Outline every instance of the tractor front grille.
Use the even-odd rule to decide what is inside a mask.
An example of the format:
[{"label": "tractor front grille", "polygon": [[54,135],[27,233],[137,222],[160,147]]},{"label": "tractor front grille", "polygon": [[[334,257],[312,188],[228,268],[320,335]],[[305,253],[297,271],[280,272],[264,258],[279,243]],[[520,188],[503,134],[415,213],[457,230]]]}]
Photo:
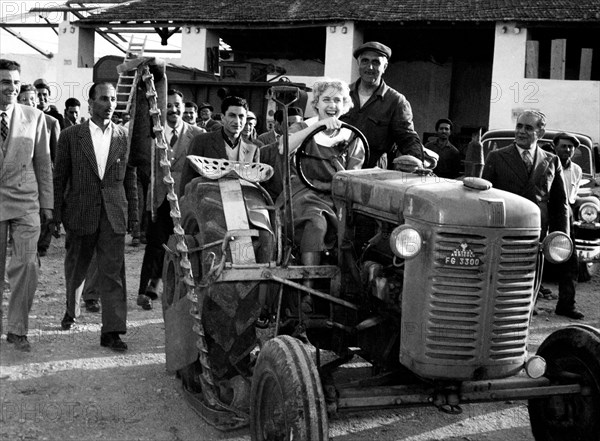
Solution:
[{"label": "tractor front grille", "polygon": [[[538,250],[538,231],[509,231],[502,229],[483,229],[467,233],[439,229],[428,238],[430,255],[424,258],[431,259],[431,271],[420,297],[422,320],[420,337],[423,362],[448,368],[454,364],[463,368],[468,366],[475,370],[488,372],[490,367],[505,364],[513,365],[525,356],[529,319],[532,306],[534,281]],[[403,294],[403,311],[407,304],[406,295],[412,296],[410,291]],[[445,374],[443,368],[436,377],[443,378]]]}]

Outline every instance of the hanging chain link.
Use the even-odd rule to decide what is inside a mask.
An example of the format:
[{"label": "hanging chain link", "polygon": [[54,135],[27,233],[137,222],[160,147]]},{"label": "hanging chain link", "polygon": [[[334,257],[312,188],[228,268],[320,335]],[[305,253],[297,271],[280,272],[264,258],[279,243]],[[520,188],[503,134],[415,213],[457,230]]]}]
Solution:
[{"label": "hanging chain link", "polygon": [[214,383],[213,374],[208,357],[208,352],[203,325],[201,321],[205,288],[200,286],[198,296],[195,291],[195,285],[188,253],[188,249],[185,239],[185,232],[181,224],[181,214],[177,196],[175,192],[175,182],[171,174],[170,162],[167,155],[168,149],[160,116],[161,112],[157,104],[157,94],[153,77],[147,64],[140,67],[142,71],[142,78],[146,86],[146,96],[150,108],[149,112],[151,116],[155,138],[155,147],[159,157],[159,164],[164,174],[163,183],[168,188],[167,197],[170,207],[170,215],[174,224],[173,232],[176,239],[176,250],[180,258],[180,265],[186,290],[186,297],[196,306],[189,311],[196,321],[192,329],[198,336],[196,345],[199,350],[199,358],[202,368],[201,380],[203,384],[203,394],[209,405],[221,404],[216,395],[216,388]]}]

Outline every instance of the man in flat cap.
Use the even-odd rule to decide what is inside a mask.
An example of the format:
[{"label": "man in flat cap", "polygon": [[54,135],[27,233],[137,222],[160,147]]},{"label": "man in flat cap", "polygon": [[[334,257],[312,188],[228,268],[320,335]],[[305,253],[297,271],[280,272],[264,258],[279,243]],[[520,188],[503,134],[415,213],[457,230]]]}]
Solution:
[{"label": "man in flat cap", "polygon": [[[549,265],[545,268],[545,272],[559,275],[558,288],[558,299],[555,310],[556,314],[579,320],[584,318],[584,314],[577,310],[575,305],[576,283],[578,278],[579,266],[578,258],[576,249],[574,249],[570,259],[562,264],[556,266],[556,272],[553,265]],[[554,150],[560,161],[563,168],[563,177],[569,208],[576,202],[577,194],[582,177],[582,170],[580,166],[572,161],[573,156],[580,143],[577,137],[568,133],[562,132],[553,137]],[[575,241],[573,227],[573,215],[571,207],[569,211],[569,219],[571,238],[575,247]]]},{"label": "man in flat cap", "polygon": [[[356,48],[353,54],[358,64],[360,78],[354,83],[350,85],[352,101],[354,105],[350,111],[340,119],[358,128],[366,137],[371,150],[369,161],[364,167],[369,168],[379,164],[385,168],[387,164],[387,154],[391,154],[395,143],[398,150],[397,155],[411,155],[421,159],[422,146],[418,136],[414,129],[412,110],[409,102],[404,96],[385,84],[382,77],[388,65],[388,61],[391,56],[391,49],[385,45],[378,42],[367,42]],[[393,158],[389,158],[390,164]]]},{"label": "man in flat cap", "polygon": [[200,122],[196,125],[208,132],[212,132],[220,129],[223,126],[212,118],[212,113],[214,110],[213,106],[209,103],[201,103],[198,109],[200,116]]},{"label": "man in flat cap", "polygon": [[58,120],[61,130],[65,129],[65,124],[64,119],[62,115],[55,106],[49,104],[49,98],[51,93],[49,84],[43,79],[41,78],[35,81],[34,85],[37,91],[38,101],[38,108],[46,114],[51,116]]}]

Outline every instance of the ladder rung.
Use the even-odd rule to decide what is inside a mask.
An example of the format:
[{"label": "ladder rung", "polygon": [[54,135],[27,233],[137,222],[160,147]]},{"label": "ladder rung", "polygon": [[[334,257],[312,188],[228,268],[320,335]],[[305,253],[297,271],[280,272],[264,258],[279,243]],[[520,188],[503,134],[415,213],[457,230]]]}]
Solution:
[{"label": "ladder rung", "polygon": [[125,75],[121,75],[120,78],[123,79],[134,79],[136,78],[135,74],[134,76]]},{"label": "ladder rung", "polygon": [[117,105],[122,104],[127,104],[130,102],[128,101],[117,101]]}]

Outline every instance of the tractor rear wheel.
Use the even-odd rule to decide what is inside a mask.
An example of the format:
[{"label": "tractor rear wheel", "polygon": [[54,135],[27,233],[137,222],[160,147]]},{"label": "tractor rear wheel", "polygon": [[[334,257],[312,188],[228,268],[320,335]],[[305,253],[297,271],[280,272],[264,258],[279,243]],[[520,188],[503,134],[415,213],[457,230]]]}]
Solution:
[{"label": "tractor rear wheel", "polygon": [[328,440],[328,423],[325,400],[319,375],[311,356],[304,345],[298,339],[285,335],[276,337],[266,342],[260,352],[252,379],[250,414],[250,431],[252,441],[289,441],[293,440],[320,441]]},{"label": "tractor rear wheel", "polygon": [[[258,282],[254,280],[235,282],[215,282],[202,289],[203,304],[198,306],[201,318],[210,365],[215,381],[226,380],[241,373],[250,375],[251,371],[249,353],[256,345],[255,323],[260,314],[261,308],[258,297]],[[199,254],[199,269],[195,273],[207,274],[213,262],[218,265],[222,257],[222,242],[227,232],[225,215],[218,181],[195,178],[186,188],[186,193],[181,203],[182,225],[187,235],[192,235],[202,250],[195,252]],[[269,262],[272,252],[273,241],[269,234],[260,233],[259,238],[254,237],[252,243],[257,263]],[[243,186],[244,197],[252,198],[256,201],[263,197],[261,192],[256,188]],[[225,257],[227,262],[233,261],[229,249]],[[200,278],[194,273],[196,283],[200,283]]]}]

